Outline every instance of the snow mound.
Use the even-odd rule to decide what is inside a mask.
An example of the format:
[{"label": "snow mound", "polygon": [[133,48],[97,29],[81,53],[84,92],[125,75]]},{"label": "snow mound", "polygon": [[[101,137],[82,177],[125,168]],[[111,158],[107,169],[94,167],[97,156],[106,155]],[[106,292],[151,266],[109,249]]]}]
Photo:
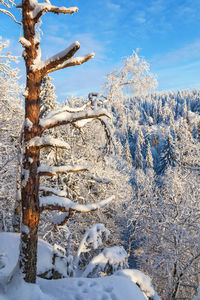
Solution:
[{"label": "snow mound", "polygon": [[[153,289],[150,278],[137,270],[127,270],[119,271],[115,274],[111,276],[106,276],[102,278],[66,278],[54,280],[48,280],[37,277],[37,284],[29,284],[24,282],[20,277],[16,277],[10,284],[5,285],[5,277],[8,276],[15,266],[17,262],[19,251],[19,240],[20,234],[15,233],[0,232],[0,300],[14,300],[18,299],[23,300],[87,300],[153,300],[159,300],[159,298]],[[55,249],[47,243],[39,239],[38,246],[38,260],[37,265],[38,269],[38,273],[42,273],[50,269],[52,265],[52,254]],[[113,250],[116,254],[115,259],[118,259],[118,250],[117,248]],[[106,249],[104,254],[109,256],[109,253]]]},{"label": "snow mound", "polygon": [[[11,272],[17,263],[19,252],[19,248],[20,234],[16,233],[0,232],[0,264],[5,265],[1,267],[0,268],[0,278],[3,276],[8,276]],[[54,251],[52,246],[46,242],[40,239],[39,238],[38,245],[38,259],[37,266],[38,274],[41,274],[51,269],[52,265],[52,257],[53,251]]]},{"label": "snow mound", "polygon": [[116,275],[128,277],[132,282],[136,283],[145,294],[148,298],[155,300],[159,300],[160,299],[154,290],[153,286],[152,285],[150,277],[142,272],[138,270],[134,269],[125,269],[123,270],[118,271],[114,274]]}]

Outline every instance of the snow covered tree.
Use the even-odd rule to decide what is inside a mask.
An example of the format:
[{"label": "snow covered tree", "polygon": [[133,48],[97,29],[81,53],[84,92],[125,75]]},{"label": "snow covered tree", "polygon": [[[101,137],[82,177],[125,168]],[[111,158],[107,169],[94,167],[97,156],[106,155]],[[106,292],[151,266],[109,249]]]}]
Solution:
[{"label": "snow covered tree", "polygon": [[43,77],[41,86],[40,97],[40,118],[42,118],[51,110],[53,110],[57,108],[58,106],[58,104],[56,100],[57,96],[55,94],[55,87],[51,82],[54,80],[48,75],[44,77]]},{"label": "snow covered tree", "polygon": [[19,267],[20,271],[24,276],[25,281],[34,283],[36,279],[37,245],[38,235],[38,227],[40,216],[40,212],[46,209],[55,210],[60,210],[70,214],[73,211],[88,211],[95,210],[111,201],[113,197],[104,200],[99,204],[79,205],[60,194],[58,190],[50,191],[56,196],[52,197],[43,197],[39,199],[39,182],[41,176],[52,176],[56,174],[71,173],[87,170],[86,166],[79,165],[55,167],[46,167],[40,165],[40,148],[51,145],[57,147],[65,148],[69,146],[58,139],[52,139],[41,135],[47,130],[54,127],[66,124],[71,124],[75,126],[85,120],[100,119],[102,124],[107,128],[105,119],[108,115],[104,109],[97,109],[91,105],[91,101],[81,108],[71,108],[67,106],[51,112],[44,118],[40,120],[40,91],[42,80],[46,75],[52,72],[69,67],[79,65],[93,58],[94,54],[90,53],[84,56],[78,57],[73,57],[80,47],[79,42],[75,42],[63,51],[43,61],[41,59],[40,39],[39,34],[36,28],[40,23],[40,18],[46,13],[51,12],[57,14],[72,14],[78,11],[78,7],[59,7],[52,5],[48,2],[40,3],[36,0],[34,1],[26,0],[17,6],[22,9],[22,23],[24,36],[18,39],[24,48],[23,55],[26,67],[26,89],[24,93],[25,101],[25,121],[23,133],[23,142],[24,150],[22,160],[22,172],[21,179],[22,185],[21,189],[22,203],[21,244],[19,258]]},{"label": "snow covered tree", "polygon": [[127,138],[132,154],[134,149],[134,143],[132,137],[137,128],[138,124],[137,122],[140,117],[141,112],[138,108],[140,104],[142,98],[141,97],[145,95],[149,95],[152,90],[157,86],[157,81],[155,75],[150,72],[150,67],[148,63],[142,58],[138,56],[137,52],[133,51],[133,54],[125,59],[122,66],[118,71],[114,71],[107,75],[107,80],[105,84],[105,91],[107,99],[112,100],[108,102],[109,109],[113,116],[113,122],[116,128],[115,133],[116,138],[119,148],[121,143],[124,153]]},{"label": "snow covered tree", "polygon": [[16,192],[17,179],[20,174],[18,174],[18,166],[19,138],[20,133],[23,122],[23,116],[24,112],[22,106],[22,100],[20,96],[22,89],[18,84],[17,79],[17,69],[13,69],[10,65],[11,62],[17,58],[10,54],[4,53],[7,46],[8,48],[8,42],[0,41],[0,49],[1,53],[0,60],[0,142],[0,160],[0,168],[1,186],[0,190],[1,206],[1,221],[3,216],[4,230],[12,230],[12,217],[15,204],[15,199],[18,195]]},{"label": "snow covered tree", "polygon": [[147,143],[147,147],[145,161],[145,167],[149,168],[153,168],[154,167],[152,154],[151,150],[151,146],[149,140]]},{"label": "snow covered tree", "polygon": [[12,68],[11,65],[10,65],[12,61],[15,62],[17,61],[17,56],[13,56],[10,52],[6,53],[5,54],[5,49],[8,48],[9,44],[9,42],[8,40],[4,41],[3,42],[2,37],[0,37],[0,70],[1,76],[9,77],[11,79],[17,79],[18,71],[20,71],[16,68]]},{"label": "snow covered tree", "polygon": [[105,85],[108,90],[108,96],[114,98],[112,97],[118,96],[119,92],[125,89],[132,95],[144,95],[149,93],[153,89],[157,86],[157,82],[156,78],[154,74],[150,73],[150,67],[148,63],[142,58],[138,56],[137,52],[133,51],[133,54],[125,59],[122,66],[118,71],[114,71],[107,75],[107,81]]},{"label": "snow covered tree", "polygon": [[[140,211],[142,211],[138,218],[134,239],[137,246],[134,252],[137,259],[137,266],[146,271],[153,280],[158,292],[163,299],[170,300],[182,298],[191,299],[191,295],[194,295],[198,285],[200,255],[199,232],[199,191],[199,176],[189,170],[183,170],[180,166],[169,168],[161,178],[156,178],[151,184],[147,176],[143,184],[143,188],[139,202]],[[148,179],[148,188],[145,187]],[[129,212],[131,211],[131,206]]]},{"label": "snow covered tree", "polygon": [[158,171],[160,174],[164,172],[168,166],[170,166],[175,167],[177,162],[177,155],[174,148],[175,148],[174,145],[173,139],[170,133],[169,134],[165,142],[164,143],[162,150],[162,153],[160,157],[159,167],[157,168],[159,169]]},{"label": "snow covered tree", "polygon": [[[73,164],[78,161],[81,163],[87,162],[87,166],[89,171],[75,174],[59,174],[50,179],[41,178],[41,185],[50,188],[59,188],[69,198],[80,203],[91,203],[100,201],[117,192],[117,201],[114,201],[109,207],[103,208],[94,214],[88,214],[86,219],[84,215],[76,213],[69,218],[67,213],[44,212],[41,216],[40,228],[39,235],[52,244],[56,243],[66,248],[67,238],[61,238],[66,230],[71,231],[71,250],[74,254],[77,249],[78,244],[83,233],[91,224],[103,222],[111,233],[108,246],[115,244],[122,244],[120,241],[123,229],[120,225],[123,218],[120,214],[124,202],[131,197],[132,192],[129,182],[129,175],[127,171],[127,167],[121,158],[113,153],[110,153],[110,148],[107,142],[106,132],[102,130],[102,124],[98,119],[92,122],[89,122],[82,128],[78,122],[76,127],[70,126],[62,126],[57,129],[51,130],[52,137],[58,137],[69,144],[69,149],[45,148],[45,151],[41,150],[41,163],[47,159],[49,166],[54,165],[61,166],[67,163]],[[89,99],[77,98],[74,97],[67,102],[72,106],[75,107],[86,104],[91,97],[89,94]],[[42,191],[43,196],[49,194],[48,190]],[[76,225],[81,223],[81,229]],[[102,105],[100,100],[98,106]]]}]

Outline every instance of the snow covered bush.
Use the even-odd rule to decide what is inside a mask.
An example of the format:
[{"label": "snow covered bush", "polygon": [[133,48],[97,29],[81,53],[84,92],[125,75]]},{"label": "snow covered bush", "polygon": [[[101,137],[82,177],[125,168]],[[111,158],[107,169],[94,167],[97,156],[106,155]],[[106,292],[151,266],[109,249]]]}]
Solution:
[{"label": "snow covered bush", "polygon": [[107,241],[110,234],[109,230],[107,230],[103,224],[94,224],[91,228],[87,230],[82,239],[79,246],[77,252],[74,257],[70,253],[69,247],[67,252],[65,249],[55,244],[53,248],[52,257],[52,264],[53,268],[47,271],[43,274],[37,274],[43,278],[52,279],[70,277],[100,277],[114,274],[118,270],[123,269],[128,267],[127,260],[127,254],[123,247],[119,247],[115,246],[110,248],[103,248],[103,244]]},{"label": "snow covered bush", "polygon": [[83,274],[80,276],[87,277],[96,277],[114,274],[115,271],[127,267],[127,254],[123,247],[117,247],[105,248],[102,252],[101,250],[104,242],[107,240],[110,233],[103,224],[95,224],[93,227],[87,230],[81,242],[77,252],[75,267],[79,270],[78,274]]}]

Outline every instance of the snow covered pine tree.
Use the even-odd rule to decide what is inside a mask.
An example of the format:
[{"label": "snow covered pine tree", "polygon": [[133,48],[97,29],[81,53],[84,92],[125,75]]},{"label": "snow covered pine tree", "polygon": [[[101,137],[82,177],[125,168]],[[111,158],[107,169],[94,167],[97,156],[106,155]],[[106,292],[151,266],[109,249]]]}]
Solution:
[{"label": "snow covered pine tree", "polygon": [[113,199],[113,197],[103,200],[99,204],[79,205],[66,198],[59,198],[59,192],[56,192],[57,196],[43,198],[39,203],[39,181],[41,175],[50,176],[61,173],[82,171],[87,169],[83,166],[44,167],[40,166],[40,149],[48,145],[65,148],[69,146],[58,140],[46,137],[42,137],[42,133],[46,130],[53,127],[66,124],[75,124],[86,119],[101,119],[101,123],[106,127],[105,117],[108,116],[104,109],[97,109],[92,106],[91,102],[78,109],[71,109],[66,106],[60,109],[50,112],[45,118],[40,120],[40,88],[43,77],[51,72],[72,66],[79,65],[94,57],[94,53],[90,53],[84,56],[72,58],[81,45],[77,41],[61,52],[44,61],[41,61],[40,38],[36,32],[36,26],[39,26],[40,17],[48,12],[59,14],[72,14],[78,11],[78,7],[69,7],[71,8],[53,6],[49,2],[40,3],[36,0],[25,0],[17,6],[22,9],[22,21],[24,36],[19,38],[20,42],[25,49],[23,55],[26,66],[26,90],[24,94],[25,100],[25,120],[23,137],[24,145],[24,149],[22,165],[22,213],[21,242],[19,258],[19,270],[23,275],[26,282],[35,283],[36,279],[37,246],[38,236],[38,225],[40,217],[40,212],[45,209],[59,210],[69,212],[74,210],[87,212],[98,208],[106,204]]}]

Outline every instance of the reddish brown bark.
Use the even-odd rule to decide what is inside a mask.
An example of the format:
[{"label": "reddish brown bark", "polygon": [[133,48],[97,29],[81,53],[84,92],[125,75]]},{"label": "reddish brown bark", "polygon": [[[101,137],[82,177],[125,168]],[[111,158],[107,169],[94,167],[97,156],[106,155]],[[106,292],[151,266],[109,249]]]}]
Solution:
[{"label": "reddish brown bark", "polygon": [[[22,226],[21,243],[19,261],[20,268],[24,276],[25,281],[33,283],[36,281],[37,246],[38,235],[37,235],[39,219],[39,199],[38,195],[39,191],[39,177],[37,173],[37,169],[39,164],[39,159],[40,153],[37,147],[25,148],[23,160],[22,185],[23,183],[22,192],[22,225],[28,226],[26,227]],[[40,93],[40,87],[42,78],[40,73],[30,70],[34,60],[37,56],[37,51],[40,44],[34,44],[35,30],[35,23],[31,18],[29,13],[31,10],[29,0],[23,2],[23,16],[22,20],[23,24],[24,36],[31,44],[31,47],[26,48],[25,51],[24,56],[26,67],[27,80],[26,85],[28,92],[27,98],[25,100],[25,118],[27,118],[33,123],[32,127],[25,126],[24,131],[24,142],[28,141],[32,138],[40,135],[39,121],[40,103],[39,97]]]},{"label": "reddish brown bark", "polygon": [[[23,156],[22,187],[21,195],[22,199],[22,219],[21,244],[19,258],[19,263],[20,269],[24,276],[25,282],[35,283],[36,279],[37,252],[38,230],[38,226],[40,217],[39,198],[39,179],[38,168],[40,164],[40,147],[33,146],[29,147],[25,147]],[[40,89],[42,78],[47,73],[59,69],[57,66],[73,56],[75,52],[80,48],[78,42],[70,52],[59,59],[52,61],[41,69],[33,68],[35,59],[38,57],[40,44],[35,38],[35,29],[36,23],[43,12],[41,12],[33,19],[31,18],[34,7],[31,7],[30,0],[23,0],[22,7],[22,19],[24,38],[27,40],[23,40],[22,44],[25,48],[23,55],[26,67],[26,90],[27,90],[25,102],[25,117],[28,122],[25,123],[23,138],[24,140],[24,145],[28,145],[28,141],[36,137],[40,137],[45,128],[41,128],[39,124],[40,106]],[[69,13],[68,9],[54,7],[44,10],[56,13]],[[88,56],[79,63],[77,64],[83,63],[93,56]],[[31,3],[35,6],[35,1]],[[76,61],[73,65],[77,65]],[[60,124],[54,124],[55,126]]]}]

